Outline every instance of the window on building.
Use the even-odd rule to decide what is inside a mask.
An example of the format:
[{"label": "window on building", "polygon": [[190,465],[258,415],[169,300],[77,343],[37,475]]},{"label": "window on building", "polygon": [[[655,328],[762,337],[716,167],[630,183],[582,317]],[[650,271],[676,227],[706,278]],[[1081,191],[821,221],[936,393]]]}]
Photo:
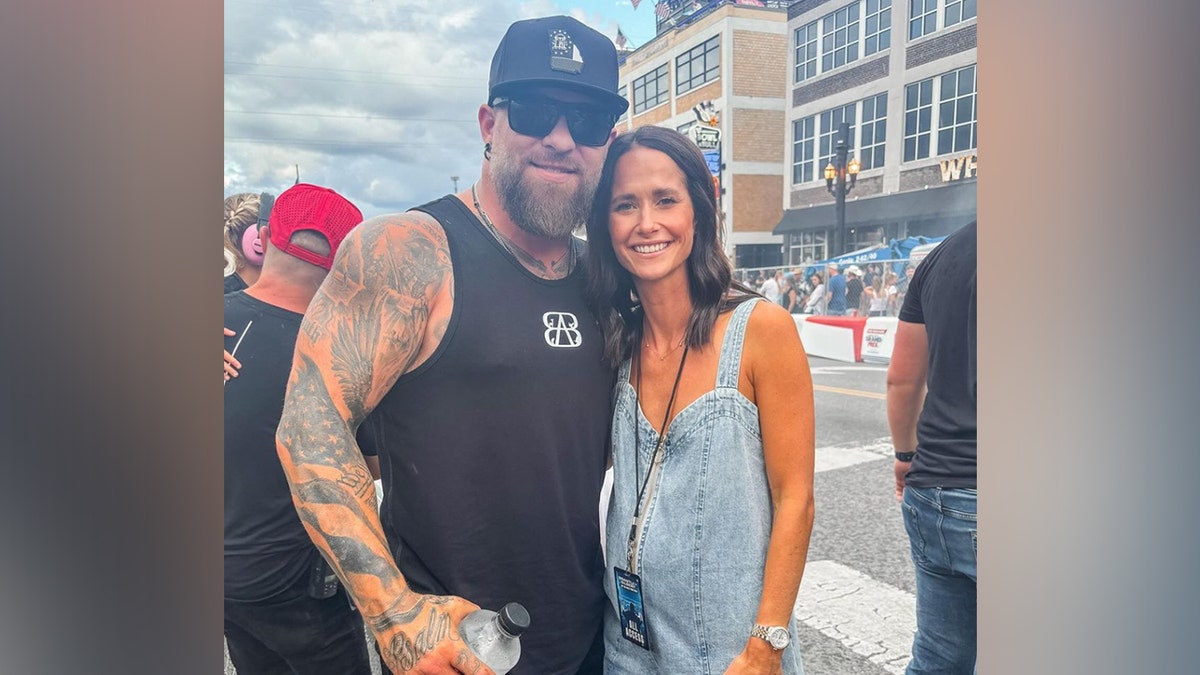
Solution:
[{"label": "window on building", "polygon": [[818,39],[818,26],[816,21],[795,30],[795,81],[800,82],[817,75]]},{"label": "window on building", "polygon": [[632,84],[633,90],[633,114],[639,114],[644,111],[661,104],[667,102],[669,96],[668,79],[668,64],[664,64],[643,76],[634,80]]},{"label": "window on building", "polygon": [[676,60],[676,93],[680,94],[716,79],[719,75],[720,44],[719,35],[714,37],[678,56]]},{"label": "window on building", "polygon": [[882,93],[865,99],[861,103],[861,130],[857,156],[860,161],[862,170],[882,167],[884,163],[886,132],[887,106],[887,93]]},{"label": "window on building", "polygon": [[[977,16],[977,0],[909,0],[909,40],[916,39]],[[940,1],[945,10],[940,14],[941,21],[939,24],[939,16],[938,7]]]},{"label": "window on building", "polygon": [[859,2],[855,2],[826,16],[821,19],[821,57],[822,71],[828,71],[855,61],[859,55]]},{"label": "window on building", "polygon": [[846,236],[848,249],[852,251],[859,250],[873,246],[886,243],[884,228],[881,226],[877,227],[859,227],[849,229]]},{"label": "window on building", "polygon": [[[627,85],[621,85],[618,90],[618,94],[623,98],[628,99],[628,90]],[[627,107],[625,111],[622,113],[618,119],[618,121],[624,121],[628,116],[629,108]]]},{"label": "window on building", "polygon": [[941,76],[938,118],[938,138],[937,151],[939,155],[976,148],[976,89],[975,66],[970,66]]},{"label": "window on building", "polygon": [[930,150],[930,133],[932,122],[933,78],[907,85],[905,89],[904,162],[928,157]]},{"label": "window on building", "polygon": [[910,8],[909,17],[909,40],[915,39],[931,33],[937,30],[937,0],[909,0]]},{"label": "window on building", "polygon": [[814,180],[815,176],[814,159],[814,139],[816,116],[811,116],[795,120],[793,124],[793,184],[803,183]]},{"label": "window on building", "polygon": [[[883,167],[885,160],[887,112],[887,93],[885,92],[811,116],[793,121],[793,184],[824,179],[823,170],[833,159],[840,126],[844,122],[848,124],[849,159],[857,157],[863,170]],[[814,157],[814,145],[818,152]]]},{"label": "window on building", "polygon": [[[827,231],[823,230],[790,233],[788,237],[789,257],[788,266],[795,266],[808,265],[815,262],[827,259],[826,247],[827,237]],[[825,271],[820,269],[823,279]]]},{"label": "window on building", "polygon": [[892,0],[866,0],[863,35],[864,41],[863,55],[868,56],[888,48],[890,43],[891,10]]},{"label": "window on building", "polygon": [[946,0],[944,16],[944,26],[950,26],[975,17],[977,13],[977,0]]},{"label": "window on building", "polygon": [[[972,65],[943,75],[907,85],[905,89],[904,161],[929,158],[931,150],[931,130],[936,126],[938,131],[936,154],[940,155],[977,148],[976,66]],[[933,107],[935,96],[938,102],[937,108]]]},{"label": "window on building", "polygon": [[878,53],[890,47],[890,36],[892,0],[856,0],[817,20],[796,29],[794,33],[795,65],[795,81],[800,82],[857,61],[860,57]]},{"label": "window on building", "polygon": [[678,132],[683,134],[688,135],[690,131],[690,129],[698,123],[696,120],[692,120],[679,125],[675,128]]},{"label": "window on building", "polygon": [[819,136],[819,165],[822,170],[833,161],[835,149],[841,124],[844,123],[848,124],[847,144],[851,151],[847,158],[853,157],[854,140],[856,132],[856,102],[825,111],[818,116],[820,125]]}]

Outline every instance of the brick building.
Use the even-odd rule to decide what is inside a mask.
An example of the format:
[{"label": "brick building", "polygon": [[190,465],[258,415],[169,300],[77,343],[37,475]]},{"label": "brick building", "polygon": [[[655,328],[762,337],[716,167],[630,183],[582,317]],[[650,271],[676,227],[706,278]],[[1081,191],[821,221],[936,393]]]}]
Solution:
[{"label": "brick building", "polygon": [[700,121],[692,108],[709,102],[717,114],[720,133],[719,161],[715,151],[710,151],[710,166],[716,170],[723,192],[721,199],[727,252],[739,268],[781,264],[783,237],[771,233],[783,215],[785,173],[789,164],[786,146],[788,71],[785,66],[788,56],[787,2],[762,1],[762,7],[727,0],[662,3],[671,9],[658,17],[658,35],[635,50],[622,53],[620,91],[630,99],[631,108],[618,124],[618,132],[653,123],[686,132]]},{"label": "brick building", "polygon": [[[977,91],[976,0],[796,0],[787,8],[787,119],[784,131],[788,167],[784,177],[783,214],[771,230],[784,238],[784,263],[790,266],[834,256],[904,236],[943,236],[974,219],[976,208]],[[841,252],[832,249],[836,222],[834,198],[826,188],[825,168],[831,161],[841,123],[848,124],[850,153],[862,166],[846,203],[846,225]]]}]

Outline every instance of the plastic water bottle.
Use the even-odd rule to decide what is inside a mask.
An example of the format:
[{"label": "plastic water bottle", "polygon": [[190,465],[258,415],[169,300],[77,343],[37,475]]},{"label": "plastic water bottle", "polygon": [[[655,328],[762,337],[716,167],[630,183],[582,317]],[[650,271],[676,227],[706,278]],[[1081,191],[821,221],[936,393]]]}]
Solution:
[{"label": "plastic water bottle", "polygon": [[505,675],[516,665],[520,656],[520,647],[519,636],[529,627],[530,621],[527,611],[521,604],[515,602],[506,604],[499,612],[482,609],[477,610],[466,616],[459,624],[459,632],[468,646],[481,661],[498,675]]}]

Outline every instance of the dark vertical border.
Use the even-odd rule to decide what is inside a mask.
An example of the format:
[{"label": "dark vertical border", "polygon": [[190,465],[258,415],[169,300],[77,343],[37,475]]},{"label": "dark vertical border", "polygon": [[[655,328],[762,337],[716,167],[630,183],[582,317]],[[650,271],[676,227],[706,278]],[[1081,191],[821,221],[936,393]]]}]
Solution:
[{"label": "dark vertical border", "polygon": [[5,87],[0,138],[0,190],[4,194],[3,347],[7,356],[0,415],[6,465],[0,472],[0,566],[6,589],[0,608],[0,671],[16,673],[215,673],[221,670],[221,401],[216,368],[220,303],[217,248],[221,192],[222,11],[220,3],[48,2],[9,3],[0,22],[0,56]]},{"label": "dark vertical border", "polygon": [[1200,268],[1195,177],[1199,5],[1182,0],[1154,3],[1066,0],[1059,2],[979,2],[980,419],[980,671],[992,673],[1162,673],[1195,671],[1195,627],[1200,624],[1200,586],[1195,580],[1200,508],[1200,444],[1196,439],[1196,272]]}]

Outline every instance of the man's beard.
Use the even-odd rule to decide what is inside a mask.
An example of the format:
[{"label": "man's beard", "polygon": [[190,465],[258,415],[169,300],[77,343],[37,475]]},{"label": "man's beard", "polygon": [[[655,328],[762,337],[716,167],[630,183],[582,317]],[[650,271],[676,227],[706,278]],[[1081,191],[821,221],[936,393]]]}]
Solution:
[{"label": "man's beard", "polygon": [[512,221],[522,230],[536,236],[555,239],[568,236],[579,226],[583,224],[590,211],[593,197],[599,181],[599,170],[590,171],[580,165],[579,184],[574,190],[568,191],[568,187],[547,183],[537,185],[533,179],[526,179],[523,173],[525,165],[515,154],[494,148],[491,159],[491,173],[495,182],[495,188],[503,207]]}]

